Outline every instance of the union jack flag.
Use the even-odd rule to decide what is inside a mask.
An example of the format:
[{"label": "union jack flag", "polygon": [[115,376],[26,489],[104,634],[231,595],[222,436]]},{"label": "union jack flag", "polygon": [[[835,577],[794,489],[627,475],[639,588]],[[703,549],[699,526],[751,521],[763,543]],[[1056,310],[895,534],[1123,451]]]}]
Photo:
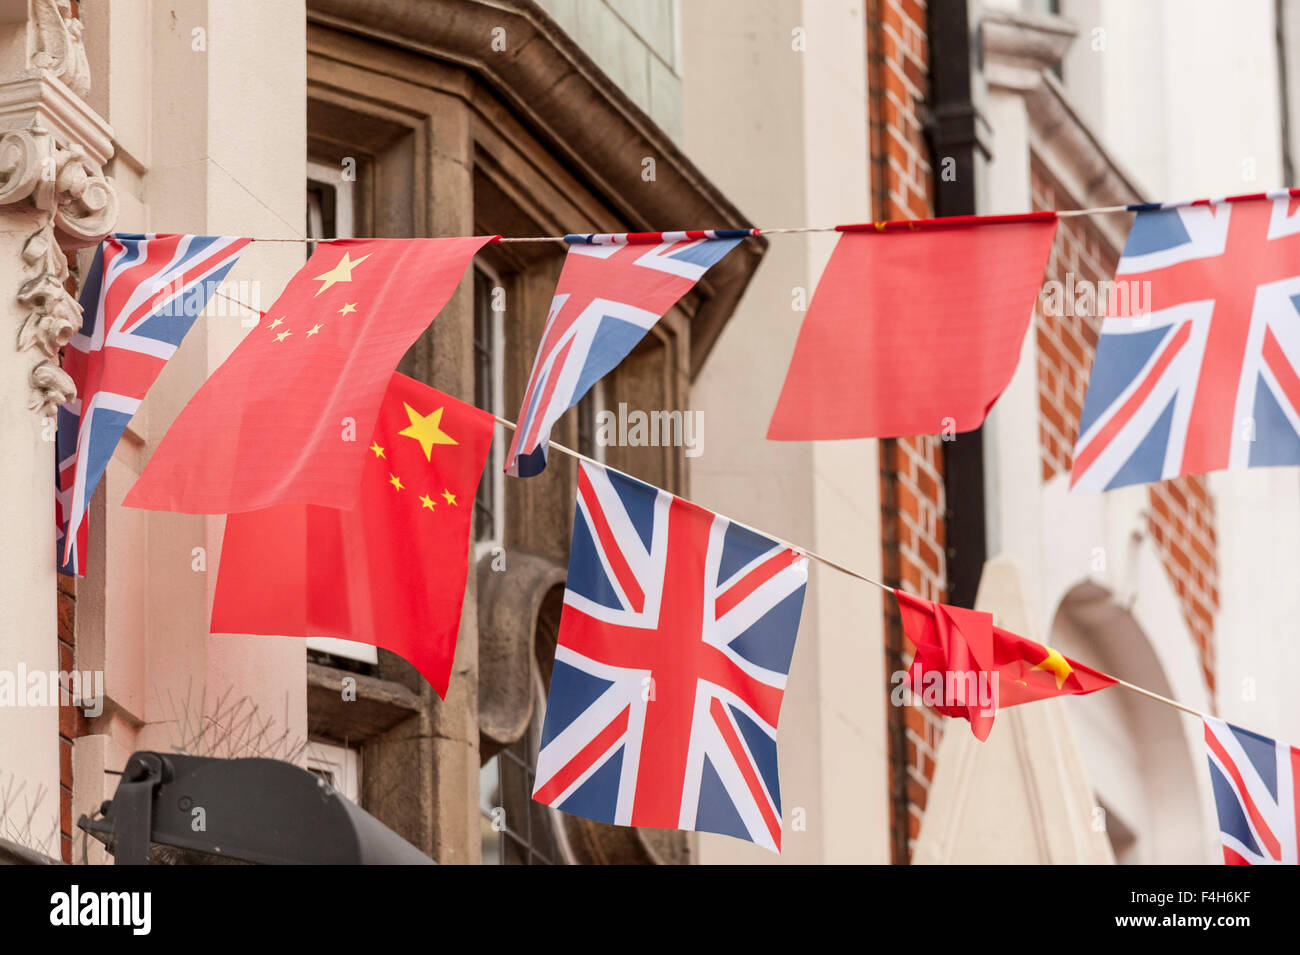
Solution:
[{"label": "union jack flag", "polygon": [[1211,779],[1226,864],[1297,864],[1300,809],[1300,750],[1213,718],[1205,718],[1204,729]]},{"label": "union jack flag", "polygon": [[694,287],[703,274],[754,229],[686,232],[580,235],[565,236],[569,248],[523,399],[517,427],[507,457],[505,472],[522,478],[539,474],[545,468],[547,443],[552,426],[566,410],[576,404],[599,379],[613,370],[669,308]]},{"label": "union jack flag", "polygon": [[145,394],[250,240],[246,238],[156,234],[115,234],[102,241],[86,277],[80,299],[84,325],[65,347],[63,367],[75,383],[78,397],[58,410],[56,518],[60,543],[60,571],[83,576],[88,535],[86,514],[91,498],[123,433]]},{"label": "union jack flag", "polygon": [[799,622],[807,576],[807,558],[734,522],[622,474],[583,462],[580,469],[570,565],[536,773],[535,800],[572,814],[614,824],[719,832],[779,851],[782,825],[777,768],[777,722]]},{"label": "union jack flag", "polygon": [[1141,206],[1116,273],[1117,293],[1102,328],[1082,413],[1072,469],[1071,487],[1094,491],[1229,468],[1300,464],[1300,201],[1289,191],[1225,200],[1206,200],[1175,207]]}]

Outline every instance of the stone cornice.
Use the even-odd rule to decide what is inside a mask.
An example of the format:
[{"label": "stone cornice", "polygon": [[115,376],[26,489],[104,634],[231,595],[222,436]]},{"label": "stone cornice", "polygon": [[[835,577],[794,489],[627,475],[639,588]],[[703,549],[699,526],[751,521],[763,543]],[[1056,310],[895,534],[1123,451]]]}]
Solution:
[{"label": "stone cornice", "polygon": [[44,71],[34,70],[0,83],[0,130],[27,128],[38,122],[53,133],[58,140],[79,145],[93,164],[103,167],[113,156],[113,132],[110,126],[60,80]]},{"label": "stone cornice", "polygon": [[980,32],[983,72],[989,86],[1018,90],[1026,90],[1037,86],[1041,72],[1058,67],[1077,33],[1077,26],[1064,18],[1048,14],[1031,14],[1002,9],[986,9],[980,19]]},{"label": "stone cornice", "polygon": [[[1118,205],[1142,201],[1142,193],[1135,180],[1106,149],[1072,104],[1054,70],[1059,66],[1078,30],[1072,23],[1058,16],[1026,14],[1007,10],[985,10],[980,22],[984,74],[988,86],[1018,93],[1024,98],[1029,124],[1030,150],[1079,208]],[[1091,221],[1115,255],[1121,251],[1129,228],[1126,217],[1098,216]]]},{"label": "stone cornice", "polygon": [[[671,138],[607,78],[597,65],[533,0],[443,0],[435,4],[420,0],[307,0],[308,21],[459,65],[473,73],[535,130],[544,143],[595,189],[632,232],[662,229],[744,227],[751,223],[689,159]],[[696,373],[748,283],[766,247],[766,240],[755,238],[747,240],[708,272],[706,293],[692,325],[691,374]],[[641,157],[655,157],[657,188],[647,191],[641,179]],[[508,47],[500,53],[492,49],[493,30],[504,29]]]},{"label": "stone cornice", "polygon": [[[1026,93],[1026,106],[1030,122],[1030,145],[1033,152],[1079,208],[1103,207],[1145,201],[1144,194],[1134,179],[1107,150],[1069,102],[1061,84],[1054,75],[1045,72],[1039,85]],[[1124,215],[1093,216],[1092,223],[1116,255],[1120,253],[1127,237],[1129,222]]]}]

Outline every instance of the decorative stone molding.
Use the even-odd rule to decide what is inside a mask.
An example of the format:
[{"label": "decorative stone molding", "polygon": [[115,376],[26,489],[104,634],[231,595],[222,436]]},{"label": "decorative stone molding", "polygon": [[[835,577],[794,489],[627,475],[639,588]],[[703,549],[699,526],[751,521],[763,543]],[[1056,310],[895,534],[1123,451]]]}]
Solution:
[{"label": "decorative stone molding", "polygon": [[1059,65],[1077,34],[1077,27],[1068,20],[1052,14],[1032,14],[1004,9],[987,9],[980,19],[983,70],[988,86],[1025,91],[1037,86],[1043,71],[1053,69]]},{"label": "decorative stone molding", "polygon": [[8,42],[0,46],[0,229],[8,217],[11,229],[31,230],[22,248],[22,282],[16,295],[23,314],[16,341],[18,351],[34,351],[38,359],[30,372],[31,407],[47,415],[76,396],[72,380],[59,366],[59,352],[81,326],[81,308],[66,288],[69,272],[65,251],[96,244],[113,229],[118,209],[115,188],[102,169],[112,154],[112,129],[80,99],[91,85],[79,21],[72,18],[69,0],[32,0],[24,12],[10,4],[0,7],[0,29]]},{"label": "decorative stone molding", "polygon": [[33,0],[31,10],[34,24],[28,35],[34,46],[30,54],[32,66],[59,77],[77,97],[84,97],[91,85],[89,68],[84,48],[82,22],[72,16],[70,0]]},{"label": "decorative stone molding", "polygon": [[19,330],[17,345],[19,351],[35,350],[41,358],[29,373],[33,396],[28,407],[45,415],[53,415],[58,407],[75,398],[75,387],[72,380],[59,365],[59,350],[68,343],[82,324],[82,307],[65,289],[69,269],[66,257],[54,239],[52,227],[48,222],[27,238],[22,251],[24,274],[29,276],[21,286],[17,297],[21,306],[29,311]]},{"label": "decorative stone molding", "polygon": [[[1134,178],[1105,147],[1070,103],[1060,82],[1053,74],[1045,72],[1039,85],[1024,95],[1030,126],[1029,133],[1030,149],[1080,208],[1122,205],[1144,201],[1143,191]],[[1111,254],[1118,256],[1124,246],[1130,223],[1125,216],[1098,216],[1090,220],[1109,247]]]},{"label": "decorative stone molding", "polygon": [[[1133,178],[1106,149],[1070,102],[1060,81],[1052,71],[1059,67],[1078,31],[1074,23],[1051,14],[1030,14],[1001,9],[988,9],[979,20],[983,69],[988,87],[1014,91],[1023,97],[1029,122],[1030,148],[1079,207],[1116,205],[1142,201],[1141,191]],[[1116,255],[1122,248],[1129,224],[1121,216],[1098,217],[1092,221]]]}]

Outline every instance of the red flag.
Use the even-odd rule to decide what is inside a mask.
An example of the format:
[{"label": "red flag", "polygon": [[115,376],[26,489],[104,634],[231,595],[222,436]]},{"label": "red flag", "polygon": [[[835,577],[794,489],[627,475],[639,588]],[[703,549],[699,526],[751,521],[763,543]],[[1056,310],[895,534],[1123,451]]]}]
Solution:
[{"label": "red flag", "polygon": [[183,408],[124,501],[127,506],[194,513],[236,513],[292,501],[347,508],[354,503],[364,462],[364,438],[373,431],[380,404],[399,359],[452,295],[471,258],[489,237],[437,239],[354,239],[322,243],[253,330]]},{"label": "red flag", "polygon": [[1087,694],[1116,684],[1116,679],[1061,655],[1057,650],[993,626],[990,613],[938,604],[897,589],[896,593],[905,633],[917,649],[908,677],[908,685],[925,703],[944,715],[968,719],[975,737],[985,741],[991,729],[997,709],[1066,694]]},{"label": "red flag", "polygon": [[361,474],[356,505],[348,511],[297,503],[228,516],[213,607],[211,632],[336,637],[392,650],[413,664],[440,695],[446,697],[467,577],[468,542],[477,487],[492,442],[493,416],[405,376],[395,373],[381,406]]},{"label": "red flag", "polygon": [[953,226],[940,219],[913,224],[916,229],[846,230],[837,243],[800,330],[791,364],[766,437],[772,440],[812,440],[903,436],[975,430],[1013,375],[1057,226],[1054,212],[1022,216],[975,219]]}]

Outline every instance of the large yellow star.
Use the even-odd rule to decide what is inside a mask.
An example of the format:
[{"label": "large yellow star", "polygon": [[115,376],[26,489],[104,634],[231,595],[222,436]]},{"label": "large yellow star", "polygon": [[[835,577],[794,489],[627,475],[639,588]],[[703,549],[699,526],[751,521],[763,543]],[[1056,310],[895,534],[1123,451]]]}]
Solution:
[{"label": "large yellow star", "polygon": [[397,434],[413,438],[419,442],[426,456],[426,460],[431,460],[431,450],[434,445],[456,445],[458,442],[443,431],[440,426],[444,408],[440,407],[428,415],[422,415],[404,401],[404,406],[410,421],[409,426]]},{"label": "large yellow star", "polygon": [[1035,665],[1035,669],[1040,669],[1051,673],[1055,676],[1058,690],[1062,688],[1065,682],[1073,672],[1069,663],[1059,651],[1046,645],[1041,646],[1047,654],[1046,658]]},{"label": "large yellow star", "polygon": [[365,255],[354,261],[350,259],[350,255],[346,251],[343,257],[334,268],[318,276],[313,279],[324,283],[315,294],[318,296],[338,282],[352,282],[351,272],[354,268],[369,258],[370,254]]}]

